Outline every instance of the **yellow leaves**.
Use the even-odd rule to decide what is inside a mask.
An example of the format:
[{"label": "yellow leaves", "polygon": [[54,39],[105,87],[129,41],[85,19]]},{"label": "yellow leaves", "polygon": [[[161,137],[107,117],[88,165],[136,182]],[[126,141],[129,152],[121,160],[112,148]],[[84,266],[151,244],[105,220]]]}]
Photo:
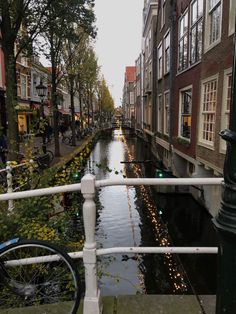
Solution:
[{"label": "yellow leaves", "polygon": [[33,239],[49,241],[55,240],[54,241],[60,240],[59,239],[57,232],[54,228],[47,226],[49,225],[39,223],[34,220],[33,221],[27,224],[23,225],[19,231],[21,236],[28,239]]}]

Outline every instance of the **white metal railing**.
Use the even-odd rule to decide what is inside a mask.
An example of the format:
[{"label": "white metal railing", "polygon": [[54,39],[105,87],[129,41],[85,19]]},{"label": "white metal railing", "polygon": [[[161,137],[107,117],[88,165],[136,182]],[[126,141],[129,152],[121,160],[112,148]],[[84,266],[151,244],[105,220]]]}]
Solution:
[{"label": "white metal railing", "polygon": [[[102,187],[116,185],[127,185],[131,186],[144,185],[221,185],[223,182],[223,178],[187,178],[175,179],[177,178],[149,179],[142,178],[136,179],[125,179],[121,178],[116,179],[96,180],[94,176],[89,173],[82,178],[81,183],[54,187],[20,192],[11,192],[0,195],[0,201],[12,201],[15,199],[21,199],[31,197],[55,194],[65,192],[70,192],[81,191],[84,197],[83,212],[85,235],[85,242],[83,252],[77,252],[69,253],[72,258],[83,258],[85,270],[85,280],[86,288],[83,313],[86,314],[102,314],[102,306],[97,277],[97,256],[100,255],[124,253],[133,254],[142,253],[140,254],[149,253],[167,253],[202,254],[206,253],[211,254],[217,254],[219,248],[215,247],[118,247],[102,249],[97,249],[96,246],[95,234],[96,214],[96,206],[94,200],[96,187]],[[40,257],[25,259],[21,260],[22,264],[40,263],[41,262],[46,261],[45,256],[43,261]],[[16,261],[9,261],[9,266],[13,266]],[[47,258],[51,261],[57,257],[51,256]]]},{"label": "white metal railing", "polygon": [[[11,193],[18,190],[24,186],[26,184],[24,184],[13,189],[13,170],[19,168],[26,166],[29,166],[29,173],[32,173],[33,169],[34,160],[30,159],[29,162],[26,162],[14,165],[11,161],[7,161],[7,163],[6,168],[0,169],[0,174],[2,174],[6,173],[6,177],[4,178],[3,176],[2,181],[5,179],[6,181],[6,185],[7,193]],[[11,211],[14,209],[13,199],[9,199],[8,202],[8,210]]]}]

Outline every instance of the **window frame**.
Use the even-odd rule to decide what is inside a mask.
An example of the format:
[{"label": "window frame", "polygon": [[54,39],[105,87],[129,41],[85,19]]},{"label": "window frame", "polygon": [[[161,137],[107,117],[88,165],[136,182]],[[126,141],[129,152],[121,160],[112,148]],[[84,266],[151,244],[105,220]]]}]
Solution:
[{"label": "window frame", "polygon": [[[223,0],[215,0],[218,1],[211,9],[208,3],[213,0],[206,0],[205,22],[205,23],[205,27],[204,34],[205,39],[204,42],[204,51],[206,52],[214,47],[218,44],[219,44],[221,40],[222,30],[222,22]],[[212,12],[214,12],[219,6],[221,11],[220,14],[219,33],[219,37],[212,42],[210,41],[211,37],[211,22],[210,13],[212,16]]]},{"label": "window frame", "polygon": [[235,16],[236,8],[236,4],[235,0],[230,0],[229,9],[229,21],[228,36],[232,36],[230,35],[234,34],[235,30]]},{"label": "window frame", "polygon": [[[188,63],[189,57],[189,34],[189,8],[187,7],[185,11],[183,13],[179,18],[178,23],[178,72],[181,72],[187,69],[189,65]],[[187,24],[186,29],[181,35],[181,21],[184,20],[185,16],[187,16]],[[185,66],[183,66],[184,62],[185,50],[185,39],[187,40],[186,45],[186,62]],[[183,50],[183,54],[181,60],[180,59],[180,43],[184,44],[183,45],[181,50]],[[183,58],[183,60],[181,63],[182,65],[180,66],[180,62]]]},{"label": "window frame", "polygon": [[[164,93],[164,100],[163,98],[164,102],[163,106],[164,108],[164,119],[163,132],[165,135],[169,135],[170,121],[170,91],[168,90],[167,89]],[[168,104],[166,104],[166,97],[168,94]]]},{"label": "window frame", "polygon": [[[164,75],[168,74],[170,71],[170,29],[168,29],[168,30],[164,36],[164,41],[163,39],[164,47],[164,70],[163,68],[164,72]],[[169,42],[168,47],[166,44],[167,40],[166,40],[169,36]],[[167,59],[168,61],[169,59],[169,64],[167,68]],[[168,60],[167,58],[167,52],[168,53]]]},{"label": "window frame", "polygon": [[192,85],[189,85],[182,88],[179,90],[179,118],[178,133],[178,137],[179,137],[189,142],[191,141],[192,129],[192,99],[191,102],[190,113],[187,115],[189,115],[191,119],[190,132],[190,136],[188,137],[183,136],[182,133],[182,117],[188,114],[183,113],[182,110],[182,96],[184,92],[191,90],[191,100],[193,97],[193,87]]},{"label": "window frame", "polygon": [[[28,78],[27,80],[28,76],[26,74],[20,73],[20,97],[23,99],[27,99],[28,97]],[[22,89],[23,91],[22,85],[23,87],[22,80],[23,76],[25,79],[25,95],[22,95]]]},{"label": "window frame", "polygon": [[161,31],[165,24],[165,20],[166,6],[166,0],[162,0],[161,3],[161,24],[160,31]]},{"label": "window frame", "polygon": [[[221,130],[229,127],[230,109],[231,108],[228,109],[227,103],[231,101],[232,85],[232,68],[229,68],[224,71],[223,86],[222,102],[221,115]],[[226,153],[226,141],[221,139],[220,140],[220,153]],[[229,88],[228,79],[230,75],[231,77],[231,87],[229,92]],[[227,116],[228,114],[228,118],[227,120]],[[230,98],[229,96],[230,94]]]},{"label": "window frame", "polygon": [[216,81],[216,93],[215,106],[214,117],[216,118],[217,100],[218,95],[217,92],[219,76],[219,74],[216,74],[201,81],[201,99],[200,108],[199,119],[198,138],[198,145],[203,146],[212,150],[214,150],[215,140],[215,133],[216,119],[215,120],[213,133],[213,137],[214,137],[212,141],[205,140],[203,137],[203,133],[204,129],[203,127],[204,121],[204,115],[203,111],[204,101],[204,85],[211,82]]},{"label": "window frame", "polygon": [[[157,123],[158,121],[157,128],[158,132],[162,133],[163,131],[163,122],[162,124],[163,118],[163,94],[161,93],[159,94],[158,95],[158,112]],[[161,98],[161,102],[160,104],[160,100]]]},{"label": "window frame", "polygon": [[[162,79],[163,75],[163,45],[162,41],[161,41],[158,46],[157,51],[157,63],[158,69],[157,69],[158,71],[157,72],[158,80]],[[161,55],[159,55],[159,52],[161,52]],[[160,70],[161,68],[161,72]]]},{"label": "window frame", "polygon": [[[204,1],[202,0],[192,0],[190,4],[190,11],[189,16],[190,14],[189,29],[189,59],[188,57],[189,65],[191,66],[201,61],[202,57],[203,49],[203,21],[204,5]],[[195,47],[194,51],[195,57],[194,61],[192,61],[192,34],[194,29],[196,29],[196,34],[197,34],[195,42]],[[193,21],[193,7],[194,3],[197,3],[197,13],[197,17],[195,21]],[[200,24],[202,24],[201,29],[201,45],[200,49],[198,44],[197,44],[199,37],[200,32],[199,29]],[[202,14],[198,16],[199,12],[199,2],[202,1]],[[199,58],[196,57],[197,52],[199,54]]]}]

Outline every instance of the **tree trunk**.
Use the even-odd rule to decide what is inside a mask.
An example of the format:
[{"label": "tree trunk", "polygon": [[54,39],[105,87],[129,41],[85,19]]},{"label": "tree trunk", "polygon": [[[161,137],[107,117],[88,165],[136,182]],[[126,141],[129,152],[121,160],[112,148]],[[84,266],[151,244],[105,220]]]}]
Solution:
[{"label": "tree trunk", "polygon": [[71,113],[71,122],[72,138],[72,146],[76,146],[76,140],[75,123],[75,116],[74,99],[74,80],[72,74],[70,77],[70,97]]},{"label": "tree trunk", "polygon": [[81,121],[80,125],[82,131],[83,128],[83,112],[82,103],[82,99],[81,90],[79,90],[79,99],[80,113],[80,123]]},{"label": "tree trunk", "polygon": [[17,104],[17,91],[16,76],[16,72],[14,52],[14,48],[9,46],[3,48],[4,54],[5,65],[6,73],[6,103],[7,125],[7,133],[8,155],[8,160],[17,160],[19,156],[18,157],[19,152],[18,129],[18,124],[16,108]]},{"label": "tree trunk", "polygon": [[55,65],[54,67],[52,62],[52,98],[53,116],[54,132],[55,144],[55,155],[56,157],[60,157],[60,148],[59,137],[58,118],[59,113],[58,110],[58,105],[57,103],[58,99],[56,89],[56,70]]},{"label": "tree trunk", "polygon": [[88,121],[87,122],[89,128],[90,124],[90,102],[89,95],[89,91],[87,91],[87,98],[86,96],[87,100],[86,98],[87,108],[87,117]]}]

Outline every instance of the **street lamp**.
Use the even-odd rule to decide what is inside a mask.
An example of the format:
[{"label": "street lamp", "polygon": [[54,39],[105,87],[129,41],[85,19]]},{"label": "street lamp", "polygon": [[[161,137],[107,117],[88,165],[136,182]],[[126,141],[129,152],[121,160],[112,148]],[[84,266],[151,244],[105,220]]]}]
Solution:
[{"label": "street lamp", "polygon": [[[45,118],[44,113],[44,104],[43,102],[45,97],[47,93],[47,88],[44,84],[43,86],[42,80],[40,80],[40,84],[36,86],[36,89],[37,93],[41,100],[41,116],[43,123]],[[44,155],[46,152],[46,143],[45,130],[43,130],[42,136],[42,140],[43,144],[42,143],[42,148]]]}]

